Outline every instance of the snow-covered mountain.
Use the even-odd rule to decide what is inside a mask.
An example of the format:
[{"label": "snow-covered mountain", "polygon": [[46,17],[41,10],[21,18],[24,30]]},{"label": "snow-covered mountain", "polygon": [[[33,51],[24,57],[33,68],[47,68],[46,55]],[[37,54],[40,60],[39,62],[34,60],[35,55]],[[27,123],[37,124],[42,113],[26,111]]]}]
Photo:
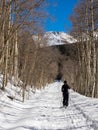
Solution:
[{"label": "snow-covered mountain", "polygon": [[44,36],[47,40],[47,45],[51,46],[54,45],[58,45],[67,44],[71,44],[77,42],[77,40],[75,39],[70,35],[66,33],[62,32],[57,32],[49,31],[51,32],[46,32],[44,35]]},{"label": "snow-covered mountain", "polygon": [[60,45],[65,44],[70,44],[78,42],[77,41],[74,37],[68,34],[63,32],[59,32],[49,31],[50,32],[45,32],[44,34],[40,36],[41,35],[33,35],[32,37],[34,41],[40,40],[40,44],[42,47],[44,42],[46,46]]},{"label": "snow-covered mountain", "polygon": [[[44,37],[47,41],[47,45],[50,46],[57,45],[70,44],[75,43],[79,41],[79,39],[76,39],[72,36],[71,35],[64,32],[60,32],[48,31],[50,32],[46,32],[44,35]],[[84,41],[88,39],[88,41],[90,36],[86,34],[83,34],[84,40]],[[98,38],[98,32],[94,32],[94,36],[97,41]]]},{"label": "snow-covered mountain", "polygon": [[[45,32],[40,38],[39,35],[33,35],[33,40],[36,40],[34,41],[39,40],[41,41],[40,44],[42,47],[44,42],[46,46],[60,45],[67,44],[72,44],[80,41],[79,38],[79,37],[76,39],[72,36],[71,35],[64,32],[48,31],[50,32]],[[90,35],[83,33],[82,36],[84,40],[85,42],[85,40],[89,40],[90,39]],[[94,32],[94,37],[96,41],[98,38],[98,32]]]}]

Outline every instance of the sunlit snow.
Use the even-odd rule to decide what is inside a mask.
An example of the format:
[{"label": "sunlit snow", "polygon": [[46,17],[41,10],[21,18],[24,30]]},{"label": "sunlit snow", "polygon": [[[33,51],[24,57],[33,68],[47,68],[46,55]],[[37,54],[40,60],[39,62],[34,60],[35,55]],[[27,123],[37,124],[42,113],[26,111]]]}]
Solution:
[{"label": "sunlit snow", "polygon": [[[53,82],[55,83],[48,84],[45,88],[44,90],[38,91],[38,90],[34,93],[30,91],[29,96],[29,100],[25,100],[24,104],[21,100],[21,95],[19,94],[20,90],[19,88],[16,88],[9,83],[7,87],[5,92],[0,91],[0,130],[98,130],[98,99],[96,99],[88,98],[79,94],[75,92],[71,89],[69,92],[70,96],[69,101],[69,105],[66,109],[62,107],[62,97],[61,90],[62,82]],[[15,94],[12,93],[16,91],[16,94],[15,99],[11,100],[12,99],[7,98],[7,95],[15,95]]]},{"label": "sunlit snow", "polygon": [[55,32],[49,31],[51,32],[46,32],[45,34],[45,38],[46,36],[48,43],[46,44],[50,46],[54,45],[58,45],[67,44],[75,43],[78,41],[75,39],[70,35],[66,33],[62,32]]}]

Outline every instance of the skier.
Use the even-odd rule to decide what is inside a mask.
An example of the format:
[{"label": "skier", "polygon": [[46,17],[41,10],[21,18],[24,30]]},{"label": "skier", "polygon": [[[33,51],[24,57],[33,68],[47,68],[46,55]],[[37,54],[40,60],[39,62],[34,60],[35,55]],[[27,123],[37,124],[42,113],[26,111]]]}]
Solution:
[{"label": "skier", "polygon": [[67,106],[66,107],[68,106],[69,94],[68,89],[70,89],[69,84],[68,86],[67,81],[64,81],[64,84],[63,84],[61,89],[63,98],[63,106]]}]

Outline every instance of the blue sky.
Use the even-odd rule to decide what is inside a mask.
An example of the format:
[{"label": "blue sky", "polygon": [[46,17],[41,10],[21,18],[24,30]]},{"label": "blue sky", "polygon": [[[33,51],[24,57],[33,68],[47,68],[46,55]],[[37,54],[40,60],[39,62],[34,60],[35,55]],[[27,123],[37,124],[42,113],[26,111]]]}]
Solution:
[{"label": "blue sky", "polygon": [[53,16],[54,21],[53,19],[53,21],[49,19],[46,20],[45,27],[46,31],[62,31],[66,32],[70,31],[71,27],[71,23],[69,19],[69,17],[72,13],[73,9],[77,3],[79,1],[77,0],[48,0],[50,4],[49,8],[48,6],[47,8],[47,12],[52,16]]}]

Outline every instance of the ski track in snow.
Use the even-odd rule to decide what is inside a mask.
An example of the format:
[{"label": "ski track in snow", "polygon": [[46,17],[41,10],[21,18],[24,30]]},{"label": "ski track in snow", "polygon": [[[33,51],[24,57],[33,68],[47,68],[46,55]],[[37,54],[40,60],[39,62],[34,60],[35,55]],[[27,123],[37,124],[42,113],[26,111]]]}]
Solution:
[{"label": "ski track in snow", "polygon": [[71,89],[70,92],[69,106],[65,109],[66,108],[61,108],[62,104],[61,86],[62,84],[61,82],[59,83],[55,83],[48,85],[45,89],[38,93],[35,93],[32,97],[32,99],[28,100],[24,103],[19,102],[11,103],[13,104],[9,103],[4,105],[4,102],[3,103],[4,106],[0,109],[0,116],[2,119],[0,118],[0,130],[97,130],[95,127],[94,121],[90,119],[88,115],[86,115],[83,111],[76,103],[74,99],[76,98],[76,94]]}]

